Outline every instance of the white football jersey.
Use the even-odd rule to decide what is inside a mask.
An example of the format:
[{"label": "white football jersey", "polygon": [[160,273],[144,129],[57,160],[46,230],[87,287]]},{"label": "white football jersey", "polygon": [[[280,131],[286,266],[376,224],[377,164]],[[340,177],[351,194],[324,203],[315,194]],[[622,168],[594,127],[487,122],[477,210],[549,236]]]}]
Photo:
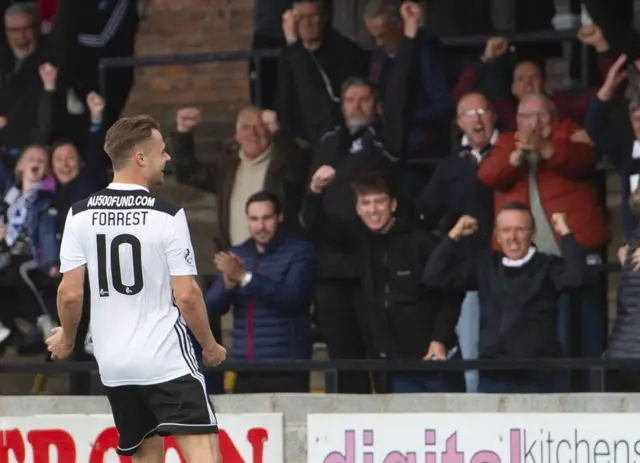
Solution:
[{"label": "white football jersey", "polygon": [[94,351],[103,384],[109,386],[158,384],[189,374],[198,375],[198,366],[185,323],[174,301],[171,283],[171,276],[198,275],[184,209],[151,195],[148,190],[139,185],[112,183],[105,189],[73,205],[68,214],[63,234],[60,255],[62,273],[87,265],[91,294],[91,313],[90,328]]}]

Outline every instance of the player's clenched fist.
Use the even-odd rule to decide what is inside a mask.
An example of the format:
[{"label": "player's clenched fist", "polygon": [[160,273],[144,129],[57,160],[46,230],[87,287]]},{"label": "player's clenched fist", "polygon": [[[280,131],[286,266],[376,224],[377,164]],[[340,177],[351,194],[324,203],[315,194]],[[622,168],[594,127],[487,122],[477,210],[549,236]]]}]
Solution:
[{"label": "player's clenched fist", "polygon": [[455,226],[451,229],[449,233],[449,237],[454,240],[457,240],[465,236],[469,236],[476,232],[478,228],[478,223],[476,219],[468,215],[463,215],[458,221]]},{"label": "player's clenched fist", "polygon": [[203,361],[205,365],[209,367],[213,367],[217,366],[221,363],[226,360],[226,349],[221,345],[216,343],[216,345],[211,349],[203,351]]},{"label": "player's clenched fist", "polygon": [[335,177],[336,173],[335,169],[331,166],[327,165],[323,165],[315,172],[312,178],[310,186],[311,191],[316,194],[320,194],[324,189]]},{"label": "player's clenched fist", "polygon": [[68,357],[73,351],[74,346],[66,341],[65,338],[63,329],[60,327],[53,328],[51,336],[47,338],[46,342],[48,350],[51,354],[51,358],[54,360],[62,360]]}]

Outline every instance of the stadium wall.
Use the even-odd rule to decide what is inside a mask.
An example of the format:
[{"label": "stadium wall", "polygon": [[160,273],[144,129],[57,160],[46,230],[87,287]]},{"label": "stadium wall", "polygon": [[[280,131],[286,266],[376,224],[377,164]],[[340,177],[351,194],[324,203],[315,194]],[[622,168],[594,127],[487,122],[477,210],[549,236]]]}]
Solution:
[{"label": "stadium wall", "polygon": [[[575,395],[381,395],[377,396],[264,394],[219,396],[213,398],[224,434],[223,463],[517,463],[640,462],[640,436],[637,431],[640,423],[640,395],[583,394]],[[6,397],[0,397],[0,460],[20,463],[119,462],[112,449],[116,439],[106,399],[99,397]],[[182,461],[168,442],[167,463]],[[51,445],[58,448],[58,459],[49,459]]]}]

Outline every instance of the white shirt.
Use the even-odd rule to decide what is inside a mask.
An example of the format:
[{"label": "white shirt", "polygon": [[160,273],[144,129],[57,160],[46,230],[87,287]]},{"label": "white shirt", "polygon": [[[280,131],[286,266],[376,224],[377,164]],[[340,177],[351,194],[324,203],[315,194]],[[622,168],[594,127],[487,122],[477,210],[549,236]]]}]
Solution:
[{"label": "white shirt", "polygon": [[189,374],[196,375],[198,367],[184,321],[174,303],[171,282],[171,276],[197,275],[195,259],[184,209],[152,196],[147,189],[137,185],[112,183],[107,188],[73,205],[67,216],[62,241],[60,255],[62,274],[86,264],[91,291],[91,316],[90,327],[95,355],[103,384],[109,386],[158,384]]}]

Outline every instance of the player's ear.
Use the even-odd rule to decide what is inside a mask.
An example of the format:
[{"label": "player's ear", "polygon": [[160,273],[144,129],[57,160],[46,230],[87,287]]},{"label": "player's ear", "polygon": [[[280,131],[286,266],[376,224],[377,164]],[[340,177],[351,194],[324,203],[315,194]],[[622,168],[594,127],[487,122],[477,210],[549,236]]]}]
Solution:
[{"label": "player's ear", "polygon": [[145,166],[146,165],[146,161],[144,153],[142,150],[137,150],[133,153],[132,158],[132,160],[137,164],[141,166]]}]

